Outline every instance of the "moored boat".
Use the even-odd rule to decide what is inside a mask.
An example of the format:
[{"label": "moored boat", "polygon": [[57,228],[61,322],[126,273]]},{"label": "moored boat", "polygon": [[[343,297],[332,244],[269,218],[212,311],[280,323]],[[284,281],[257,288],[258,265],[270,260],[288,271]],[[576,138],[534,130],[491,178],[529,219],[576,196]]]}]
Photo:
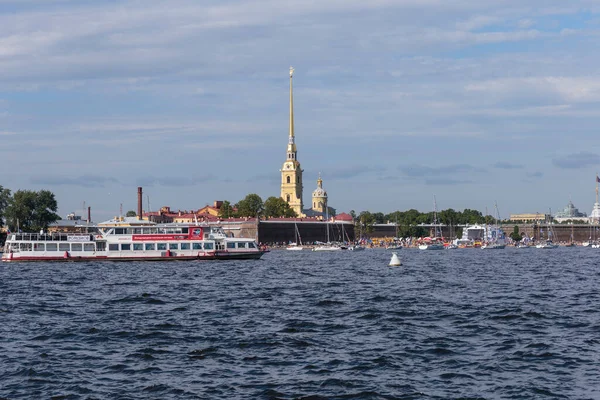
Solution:
[{"label": "moored boat", "polygon": [[253,239],[228,237],[221,226],[205,225],[160,224],[147,223],[143,225],[131,226],[116,223],[85,227],[85,233],[12,233],[8,235],[2,260],[6,262],[29,261],[87,261],[91,260],[138,261],[248,259],[259,259],[264,253]]}]

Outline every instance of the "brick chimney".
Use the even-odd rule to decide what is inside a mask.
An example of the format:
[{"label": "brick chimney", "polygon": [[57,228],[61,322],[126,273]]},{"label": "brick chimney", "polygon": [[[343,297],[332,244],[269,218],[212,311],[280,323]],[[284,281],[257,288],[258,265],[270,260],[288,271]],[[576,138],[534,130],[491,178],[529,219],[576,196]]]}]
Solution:
[{"label": "brick chimney", "polygon": [[138,220],[142,220],[143,219],[142,208],[142,196],[143,194],[142,187],[138,187],[137,192],[138,190],[138,208],[137,212]]}]

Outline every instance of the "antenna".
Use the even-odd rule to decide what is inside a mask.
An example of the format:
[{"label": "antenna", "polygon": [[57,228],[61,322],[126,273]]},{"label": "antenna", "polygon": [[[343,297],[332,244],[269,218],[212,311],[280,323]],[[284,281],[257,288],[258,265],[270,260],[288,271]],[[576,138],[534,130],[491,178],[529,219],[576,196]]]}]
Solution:
[{"label": "antenna", "polygon": [[122,217],[123,215],[123,205],[124,204],[120,203],[120,212],[119,216]]},{"label": "antenna", "polygon": [[149,212],[151,212],[150,202],[149,195],[147,195],[148,213]]}]

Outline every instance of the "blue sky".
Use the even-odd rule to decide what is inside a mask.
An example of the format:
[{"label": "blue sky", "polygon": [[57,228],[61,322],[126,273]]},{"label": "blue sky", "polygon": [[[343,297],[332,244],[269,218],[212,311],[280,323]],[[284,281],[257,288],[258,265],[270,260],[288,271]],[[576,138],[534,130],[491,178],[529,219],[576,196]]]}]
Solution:
[{"label": "blue sky", "polygon": [[304,170],[304,202],[308,205],[320,171],[332,205],[340,211],[431,210],[433,194],[440,208],[491,210],[497,201],[502,218],[510,213],[558,211],[572,198],[576,206],[589,214],[595,197],[595,174],[600,168],[600,150],[597,138],[600,124],[600,6],[597,1],[373,0],[157,1],[0,0],[0,155],[5,166],[0,185],[12,189],[49,189],[57,195],[61,216],[90,205],[96,221],[136,207],[136,186],[143,186],[152,210],[166,204],[176,209],[197,209],[218,199],[234,202],[253,192],[264,198],[279,195],[280,169],[285,157],[288,129],[288,67],[295,66],[295,122],[299,159]]}]

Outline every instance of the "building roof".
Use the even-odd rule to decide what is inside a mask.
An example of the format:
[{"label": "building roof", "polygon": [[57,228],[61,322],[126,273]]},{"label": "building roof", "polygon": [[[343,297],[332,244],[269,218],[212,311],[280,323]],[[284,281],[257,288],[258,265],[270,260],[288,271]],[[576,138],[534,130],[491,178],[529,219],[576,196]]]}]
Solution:
[{"label": "building roof", "polygon": [[335,216],[335,220],[342,221],[352,221],[354,220],[352,216],[346,213],[341,213]]}]

